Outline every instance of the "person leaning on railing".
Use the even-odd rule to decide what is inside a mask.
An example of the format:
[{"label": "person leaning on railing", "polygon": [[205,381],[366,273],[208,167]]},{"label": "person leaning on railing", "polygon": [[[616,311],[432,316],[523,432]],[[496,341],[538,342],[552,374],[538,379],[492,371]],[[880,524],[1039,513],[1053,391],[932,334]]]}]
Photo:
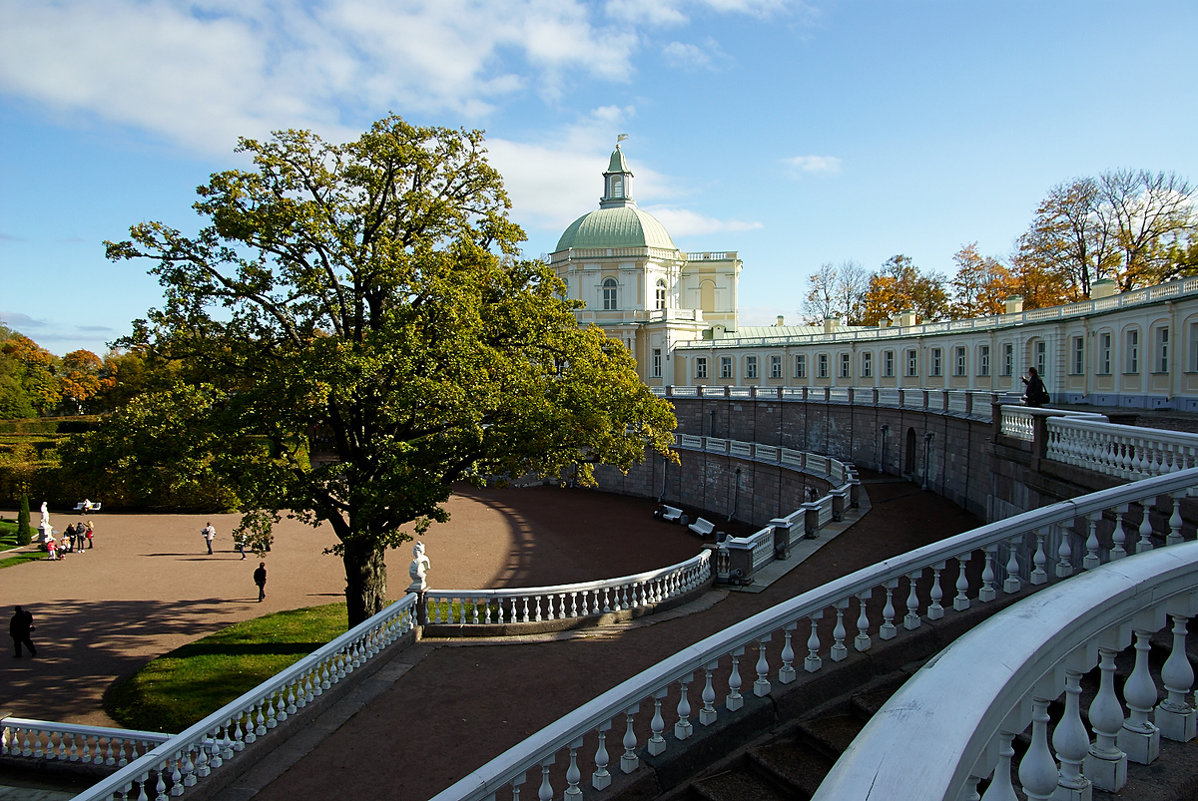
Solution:
[{"label": "person leaning on railing", "polygon": [[1026,405],[1030,407],[1040,407],[1049,401],[1049,395],[1045,389],[1044,384],[1035,367],[1029,367],[1028,371],[1028,375],[1020,378],[1026,386],[1024,397]]}]

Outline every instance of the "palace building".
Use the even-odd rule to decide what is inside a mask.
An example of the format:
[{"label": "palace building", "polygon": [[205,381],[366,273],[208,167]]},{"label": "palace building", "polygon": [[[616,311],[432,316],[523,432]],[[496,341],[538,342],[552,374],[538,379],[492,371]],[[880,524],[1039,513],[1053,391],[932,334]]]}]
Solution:
[{"label": "palace building", "polygon": [[670,385],[913,388],[1023,393],[1020,378],[1031,365],[1039,369],[1054,403],[1198,411],[1198,276],[1118,294],[1112,280],[1095,281],[1090,300],[1024,312],[1020,298],[1010,299],[1003,315],[921,324],[911,312],[878,327],[847,326],[832,318],[819,325],[786,325],[738,326],[737,291],[742,263],[736,252],[682,252],[658,219],[638,208],[632,195],[632,173],[618,144],[603,175],[605,189],[598,209],[579,217],[565,230],[549,260],[567,287],[567,296],[586,303],[576,314],[581,324],[595,324],[630,348],[643,381],[656,388]]}]

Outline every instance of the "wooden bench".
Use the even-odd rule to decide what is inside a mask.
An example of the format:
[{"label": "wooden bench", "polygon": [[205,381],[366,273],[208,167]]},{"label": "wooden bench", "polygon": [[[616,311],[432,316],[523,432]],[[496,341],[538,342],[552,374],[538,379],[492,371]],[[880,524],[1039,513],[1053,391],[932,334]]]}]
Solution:
[{"label": "wooden bench", "polygon": [[683,514],[682,509],[666,505],[661,505],[655,512],[655,516],[668,522],[680,522]]},{"label": "wooden bench", "polygon": [[714,524],[701,517],[698,517],[695,522],[689,524],[688,528],[702,537],[711,536],[714,531]]},{"label": "wooden bench", "polygon": [[79,502],[74,506],[74,511],[82,513],[93,512],[99,512],[102,506],[101,502],[92,502],[86,510],[84,507],[84,502]]}]

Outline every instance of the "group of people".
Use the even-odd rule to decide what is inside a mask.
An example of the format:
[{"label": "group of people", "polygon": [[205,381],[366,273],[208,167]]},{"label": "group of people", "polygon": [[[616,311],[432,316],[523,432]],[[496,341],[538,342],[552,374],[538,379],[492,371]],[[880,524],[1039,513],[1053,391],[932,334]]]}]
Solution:
[{"label": "group of people", "polygon": [[81,553],[94,547],[94,534],[95,530],[93,522],[80,520],[76,523],[68,525],[60,540],[55,538],[52,531],[48,531],[44,536],[43,544],[48,552],[50,560],[57,560],[67,553]]}]

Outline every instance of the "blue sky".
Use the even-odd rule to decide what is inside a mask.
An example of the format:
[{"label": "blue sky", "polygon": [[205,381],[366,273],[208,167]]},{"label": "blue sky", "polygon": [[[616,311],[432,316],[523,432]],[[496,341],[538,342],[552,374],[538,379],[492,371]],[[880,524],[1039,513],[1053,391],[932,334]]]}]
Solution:
[{"label": "blue sky", "polygon": [[742,260],[741,324],[770,324],[779,313],[796,322],[810,274],[823,262],[856,261],[871,271],[901,252],[925,269],[951,274],[953,253],[975,240],[981,253],[1004,259],[1052,184],[1125,166],[1170,171],[1198,181],[1195,87],[1198,4],[1190,0],[1129,2],[1080,1],[626,0],[328,0],[300,4],[266,0],[55,0],[0,0],[0,319],[59,355],[82,346],[98,353],[162,298],[146,264],[106,262],[101,240],[123,238],[132,223],[154,218],[188,231],[195,228],[194,190],[212,171],[243,165],[232,152],[237,135],[261,137],[278,128],[310,128],[335,141],[352,138],[391,110],[415,123],[486,129],[491,160],[503,172],[531,257],[550,252],[568,222],[597,206],[608,155],[621,132],[639,206],[659,217],[682,250],[737,250]]}]

